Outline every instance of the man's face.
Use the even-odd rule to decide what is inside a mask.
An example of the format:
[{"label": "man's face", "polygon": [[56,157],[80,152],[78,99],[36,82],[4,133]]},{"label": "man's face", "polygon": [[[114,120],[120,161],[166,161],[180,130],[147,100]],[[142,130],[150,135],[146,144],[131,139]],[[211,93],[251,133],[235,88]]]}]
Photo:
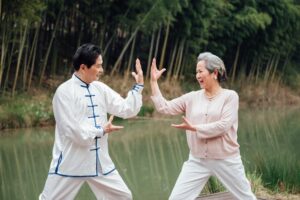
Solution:
[{"label": "man's face", "polygon": [[88,84],[94,81],[99,80],[100,75],[103,74],[103,68],[102,66],[103,62],[102,57],[100,54],[96,60],[95,64],[94,64],[89,68],[86,67],[84,71],[85,71],[85,79]]}]

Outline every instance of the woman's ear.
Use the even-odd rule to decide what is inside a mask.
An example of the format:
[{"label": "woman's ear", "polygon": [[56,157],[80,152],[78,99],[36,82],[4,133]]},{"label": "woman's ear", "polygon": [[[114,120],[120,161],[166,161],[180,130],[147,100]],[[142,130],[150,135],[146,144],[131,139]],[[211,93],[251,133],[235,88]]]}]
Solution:
[{"label": "woman's ear", "polygon": [[214,79],[217,80],[218,78],[218,70],[216,68],[213,73],[214,73]]}]

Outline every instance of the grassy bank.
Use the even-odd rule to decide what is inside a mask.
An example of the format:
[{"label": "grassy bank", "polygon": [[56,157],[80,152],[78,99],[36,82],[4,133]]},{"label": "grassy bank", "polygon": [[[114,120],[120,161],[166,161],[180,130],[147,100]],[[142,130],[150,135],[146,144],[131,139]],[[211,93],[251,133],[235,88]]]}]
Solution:
[{"label": "grassy bank", "polygon": [[6,98],[1,97],[0,102],[0,129],[15,128],[33,127],[40,126],[45,126],[54,124],[54,119],[51,104],[51,96],[53,96],[44,90],[34,91],[35,92],[25,93],[19,94],[13,99],[9,97],[4,97]]},{"label": "grassy bank", "polygon": [[[49,79],[44,83],[45,88],[34,89],[29,92],[25,92],[17,93],[15,97],[1,96],[0,99],[0,129],[29,127],[53,125],[54,124],[54,120],[51,101],[56,88],[59,84],[65,80],[65,77],[57,77],[54,79]],[[296,105],[300,103],[300,98],[299,91],[286,86],[277,81],[269,83],[262,80],[253,82],[246,79],[242,78],[231,85],[233,86],[224,85],[225,88],[231,88],[237,91],[240,97],[240,107],[266,107],[275,106],[273,107]],[[182,94],[190,91],[199,89],[198,83],[191,77],[190,81],[179,81],[177,80],[161,81],[160,85],[162,92],[167,99],[170,99],[182,95]],[[131,76],[127,76],[117,77],[112,80],[109,76],[102,77],[102,81],[107,84],[123,96],[125,96],[134,83]],[[144,116],[151,117],[157,114],[150,99],[151,93],[150,87],[148,81],[146,81],[143,93],[143,106],[138,116]]]}]

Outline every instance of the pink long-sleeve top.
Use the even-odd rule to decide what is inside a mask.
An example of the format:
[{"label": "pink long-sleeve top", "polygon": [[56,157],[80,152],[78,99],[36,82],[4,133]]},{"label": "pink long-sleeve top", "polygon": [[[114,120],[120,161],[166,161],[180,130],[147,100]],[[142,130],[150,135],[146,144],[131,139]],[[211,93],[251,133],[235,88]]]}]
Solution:
[{"label": "pink long-sleeve top", "polygon": [[209,98],[205,95],[204,90],[195,91],[188,93],[169,101],[164,98],[161,93],[151,97],[158,112],[166,114],[175,115],[185,113],[186,118],[189,120],[196,130],[195,132],[187,130],[186,132],[187,140],[190,152],[193,156],[200,158],[219,159],[223,159],[238,155],[240,154],[239,149],[239,145],[237,141],[238,117],[238,113],[239,99],[238,95],[235,91],[227,89],[222,89],[221,92],[212,98]]}]

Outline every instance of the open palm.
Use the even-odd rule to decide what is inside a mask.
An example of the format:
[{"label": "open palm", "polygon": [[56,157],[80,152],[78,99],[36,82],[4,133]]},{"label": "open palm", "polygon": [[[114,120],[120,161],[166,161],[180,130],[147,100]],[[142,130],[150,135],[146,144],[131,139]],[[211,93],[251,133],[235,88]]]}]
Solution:
[{"label": "open palm", "polygon": [[136,81],[136,83],[143,85],[144,84],[144,80],[142,68],[141,64],[139,59],[136,59],[136,63],[135,68],[136,68],[136,72],[132,72],[132,74]]},{"label": "open palm", "polygon": [[183,119],[183,123],[179,124],[173,124],[170,126],[177,128],[186,130],[195,131],[197,130],[193,127],[193,126],[188,120],[187,118],[183,116],[182,119]]},{"label": "open palm", "polygon": [[157,69],[156,61],[155,57],[152,62],[151,69],[151,81],[156,81],[161,77],[162,73],[166,71],[166,69],[164,68],[160,70]]}]

